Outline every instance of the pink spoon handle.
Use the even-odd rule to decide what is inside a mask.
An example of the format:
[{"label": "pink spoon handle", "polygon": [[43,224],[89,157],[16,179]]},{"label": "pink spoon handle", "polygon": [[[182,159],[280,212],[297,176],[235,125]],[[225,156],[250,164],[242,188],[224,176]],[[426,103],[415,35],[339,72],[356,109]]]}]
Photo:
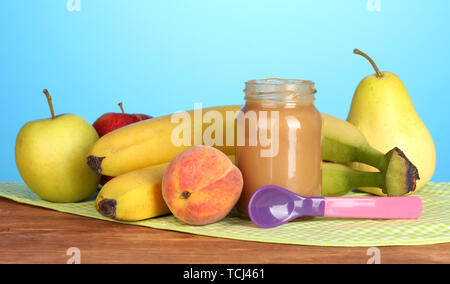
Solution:
[{"label": "pink spoon handle", "polygon": [[418,219],[422,212],[422,202],[420,198],[416,196],[409,196],[407,197],[339,197],[335,198],[331,197],[325,197],[325,209],[324,216],[330,217],[349,218],[380,219]]}]

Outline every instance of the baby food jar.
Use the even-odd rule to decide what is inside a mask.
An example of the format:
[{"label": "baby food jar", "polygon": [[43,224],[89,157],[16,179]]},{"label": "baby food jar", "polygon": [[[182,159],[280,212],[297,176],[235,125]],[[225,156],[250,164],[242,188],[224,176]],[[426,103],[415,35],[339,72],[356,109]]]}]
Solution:
[{"label": "baby food jar", "polygon": [[322,172],[322,123],[321,116],[314,104],[316,90],[313,82],[300,80],[264,79],[266,80],[254,80],[246,82],[245,97],[246,103],[236,118],[236,164],[242,172],[244,180],[244,188],[237,207],[241,215],[248,216],[248,204],[251,197],[256,190],[265,185],[275,185],[283,187],[302,196],[315,197],[321,196]]}]

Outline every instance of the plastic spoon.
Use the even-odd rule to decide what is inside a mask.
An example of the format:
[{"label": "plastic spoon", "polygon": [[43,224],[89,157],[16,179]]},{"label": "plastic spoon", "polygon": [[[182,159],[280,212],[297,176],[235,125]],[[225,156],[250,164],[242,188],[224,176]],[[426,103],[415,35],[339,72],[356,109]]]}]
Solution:
[{"label": "plastic spoon", "polygon": [[281,187],[269,185],[258,189],[251,198],[249,203],[248,210],[250,219],[258,226],[264,228],[271,228],[276,227],[300,217],[305,216],[337,217],[344,218],[385,219],[418,219],[422,212],[422,202],[420,198],[416,196],[400,197],[303,197]]}]

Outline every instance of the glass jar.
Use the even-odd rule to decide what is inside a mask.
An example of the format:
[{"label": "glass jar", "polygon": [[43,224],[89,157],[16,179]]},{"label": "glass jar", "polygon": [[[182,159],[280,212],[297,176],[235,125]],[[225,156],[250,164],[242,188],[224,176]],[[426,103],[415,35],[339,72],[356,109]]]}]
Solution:
[{"label": "glass jar", "polygon": [[243,191],[237,207],[241,215],[248,216],[248,204],[251,197],[256,190],[265,185],[277,185],[303,196],[310,197],[316,197],[321,196],[322,173],[322,121],[321,116],[314,104],[316,90],[313,82],[300,80],[265,79],[249,81],[246,84],[245,97],[246,103],[236,118],[236,164],[242,172],[244,183]]}]

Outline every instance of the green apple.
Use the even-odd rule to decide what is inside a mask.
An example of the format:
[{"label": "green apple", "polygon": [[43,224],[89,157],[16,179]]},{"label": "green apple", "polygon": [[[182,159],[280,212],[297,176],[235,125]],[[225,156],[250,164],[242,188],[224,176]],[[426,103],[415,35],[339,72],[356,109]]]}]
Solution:
[{"label": "green apple", "polygon": [[52,202],[78,202],[91,196],[96,190],[100,181],[100,176],[93,172],[86,163],[87,152],[99,138],[97,132],[91,124],[81,117],[73,114],[54,115],[50,94],[45,90],[52,116],[51,118],[32,121],[24,125],[17,136],[15,151],[17,167],[21,176],[30,189],[43,199]]}]

